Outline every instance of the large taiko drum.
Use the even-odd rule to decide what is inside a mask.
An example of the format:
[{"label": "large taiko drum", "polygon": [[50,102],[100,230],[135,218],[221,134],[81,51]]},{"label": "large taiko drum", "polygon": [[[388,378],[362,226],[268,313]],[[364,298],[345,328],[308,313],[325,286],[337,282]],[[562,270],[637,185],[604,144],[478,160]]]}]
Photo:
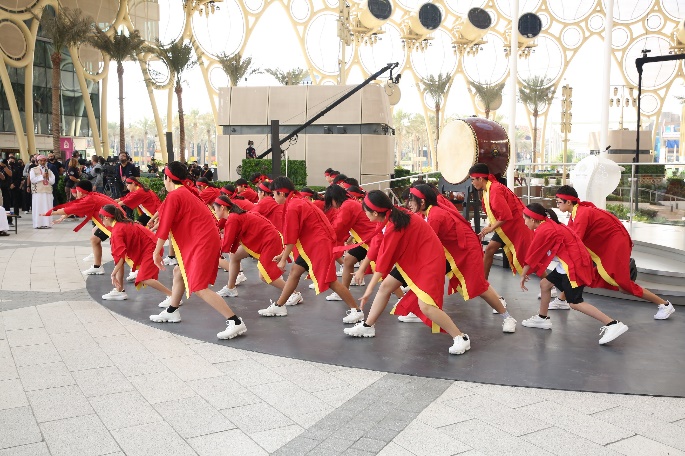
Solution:
[{"label": "large taiko drum", "polygon": [[471,166],[477,163],[483,163],[489,166],[490,173],[501,179],[505,173],[509,163],[510,145],[507,133],[501,125],[495,121],[477,117],[470,117],[453,121],[445,125],[438,143],[437,150],[438,167],[444,179],[451,184],[458,184],[463,182],[469,177],[468,172]]}]

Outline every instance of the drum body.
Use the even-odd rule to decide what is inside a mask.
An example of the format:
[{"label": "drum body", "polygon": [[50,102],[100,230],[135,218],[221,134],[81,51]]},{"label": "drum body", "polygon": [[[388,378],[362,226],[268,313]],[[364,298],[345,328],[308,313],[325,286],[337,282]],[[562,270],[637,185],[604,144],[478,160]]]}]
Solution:
[{"label": "drum body", "polygon": [[509,163],[510,145],[507,133],[501,125],[495,121],[477,117],[470,117],[449,122],[443,129],[437,148],[437,154],[439,170],[446,181],[453,184],[458,184],[463,182],[469,177],[468,172],[471,166],[477,163],[487,164],[491,173],[499,179],[505,174]]}]

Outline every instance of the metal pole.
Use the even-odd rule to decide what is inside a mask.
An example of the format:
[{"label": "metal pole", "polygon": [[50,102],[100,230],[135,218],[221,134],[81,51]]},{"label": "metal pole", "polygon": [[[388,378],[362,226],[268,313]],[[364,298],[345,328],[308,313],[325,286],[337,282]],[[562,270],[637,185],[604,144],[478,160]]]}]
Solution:
[{"label": "metal pole", "polygon": [[605,157],[609,154],[606,149],[608,145],[609,113],[610,83],[610,79],[612,52],[612,42],[613,20],[614,0],[608,0],[606,3],[604,35],[604,46],[602,72],[601,101],[600,103],[601,109],[600,131],[599,146],[600,156]]},{"label": "metal pole", "polygon": [[171,163],[174,159],[173,144],[173,132],[169,131],[165,133],[166,141],[167,163]]},{"label": "metal pole", "polygon": [[[637,69],[638,71],[638,89],[637,112],[637,117],[636,148],[634,160],[635,165],[633,167],[633,180],[631,184],[635,186],[634,193],[635,193],[634,198],[634,212],[636,213],[639,207],[639,196],[636,175],[639,171],[637,168],[637,164],[639,164],[640,142],[641,114],[641,94],[642,84],[643,66],[639,65]],[[647,50],[643,50],[643,57],[646,57]],[[631,223],[634,216],[631,216]]]},{"label": "metal pole", "polygon": [[275,178],[281,175],[281,152],[279,140],[279,120],[271,120],[271,150],[275,153],[272,153],[272,178]]},{"label": "metal pole", "polygon": [[510,54],[509,59],[509,67],[510,71],[509,78],[509,88],[510,92],[509,101],[509,122],[508,135],[510,139],[509,160],[509,164],[506,175],[508,187],[513,190],[515,185],[516,153],[516,112],[517,78],[518,38],[519,4],[519,0],[511,0],[510,4],[511,12]]}]

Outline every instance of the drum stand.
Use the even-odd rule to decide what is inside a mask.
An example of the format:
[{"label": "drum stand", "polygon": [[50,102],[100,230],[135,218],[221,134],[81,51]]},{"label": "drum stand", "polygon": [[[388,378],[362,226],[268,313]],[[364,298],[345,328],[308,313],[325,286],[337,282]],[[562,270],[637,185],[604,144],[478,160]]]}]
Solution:
[{"label": "drum stand", "polygon": [[[467,191],[465,202],[464,201],[463,215],[466,220],[470,220],[470,216],[471,208],[473,208],[474,227],[475,233],[480,233],[481,229],[480,224],[480,219],[481,201],[480,192],[476,190],[472,185],[469,185]],[[502,264],[503,268],[508,269],[510,267],[507,256],[501,248],[497,253],[502,253]],[[488,241],[482,240],[483,245],[487,245]]]}]

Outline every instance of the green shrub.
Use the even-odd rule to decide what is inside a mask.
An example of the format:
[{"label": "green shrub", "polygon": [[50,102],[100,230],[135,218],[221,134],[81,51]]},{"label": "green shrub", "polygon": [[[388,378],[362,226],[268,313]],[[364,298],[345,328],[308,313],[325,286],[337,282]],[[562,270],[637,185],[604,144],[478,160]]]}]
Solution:
[{"label": "green shrub", "polygon": [[57,205],[63,204],[66,203],[65,184],[65,176],[60,176],[57,185],[57,194],[55,198]]},{"label": "green shrub", "polygon": [[[629,219],[630,213],[630,208],[628,205],[618,204],[607,204],[606,209],[620,219],[623,220]],[[645,209],[638,209],[634,217],[634,221],[647,222],[653,222],[657,213],[657,210]]]},{"label": "green shrub", "polygon": [[[636,166],[636,174],[646,174],[664,177],[666,173],[666,169],[664,164],[641,164]],[[621,174],[631,175],[632,171],[632,166],[628,165],[624,165]]]},{"label": "green shrub", "polygon": [[[286,160],[281,160],[281,174],[285,175],[291,179],[296,187],[305,186],[307,181],[307,177],[306,162],[303,160],[288,160],[288,171],[286,175]],[[252,174],[257,173],[268,175],[270,175],[272,170],[272,161],[267,159],[243,159],[242,163],[241,176],[246,179],[249,179]]]},{"label": "green shrub", "polygon": [[[411,171],[404,168],[394,168],[394,177],[397,178],[408,176],[411,174]],[[407,177],[407,179],[403,179],[391,182],[391,188],[405,187],[410,185],[410,181]]]}]

